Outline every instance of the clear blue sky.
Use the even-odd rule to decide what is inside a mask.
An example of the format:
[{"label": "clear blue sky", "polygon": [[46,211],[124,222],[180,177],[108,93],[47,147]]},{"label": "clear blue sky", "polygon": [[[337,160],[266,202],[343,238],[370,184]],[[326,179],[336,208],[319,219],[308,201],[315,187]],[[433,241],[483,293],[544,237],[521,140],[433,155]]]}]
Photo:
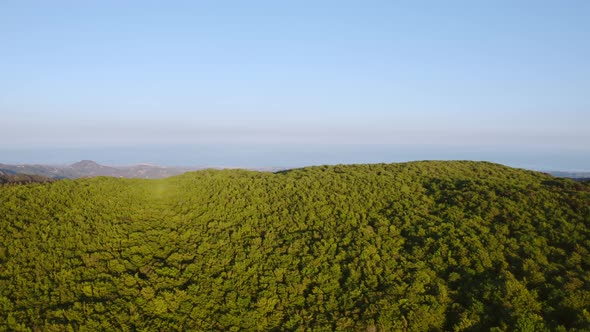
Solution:
[{"label": "clear blue sky", "polygon": [[590,1],[169,1],[7,1],[0,2],[0,145],[16,147],[45,146],[90,146],[230,143],[251,144],[425,144],[441,146],[533,147],[537,149],[567,149],[590,154]]}]

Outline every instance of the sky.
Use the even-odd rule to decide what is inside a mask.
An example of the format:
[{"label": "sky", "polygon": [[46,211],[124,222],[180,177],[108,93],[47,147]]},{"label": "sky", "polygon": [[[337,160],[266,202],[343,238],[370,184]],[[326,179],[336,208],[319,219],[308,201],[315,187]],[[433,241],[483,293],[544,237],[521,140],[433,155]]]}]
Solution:
[{"label": "sky", "polygon": [[[161,146],[340,146],[428,146],[428,150],[534,151],[553,155],[564,150],[576,160],[569,168],[590,169],[590,131],[590,1],[582,1],[238,1],[5,1],[0,2],[0,154],[11,160],[26,149],[92,149]],[[363,161],[358,154],[350,159]]]}]

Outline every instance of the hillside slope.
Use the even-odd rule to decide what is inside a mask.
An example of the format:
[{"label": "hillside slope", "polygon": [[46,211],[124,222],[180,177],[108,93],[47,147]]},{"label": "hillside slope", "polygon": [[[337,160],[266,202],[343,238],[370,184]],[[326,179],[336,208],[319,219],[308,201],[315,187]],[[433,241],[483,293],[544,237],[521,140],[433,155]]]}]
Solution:
[{"label": "hillside slope", "polygon": [[34,175],[22,174],[9,171],[0,170],[0,185],[7,184],[17,184],[38,183],[42,183],[54,181],[56,179],[53,179],[38,175]]},{"label": "hillside slope", "polygon": [[11,330],[65,331],[68,326],[80,331],[269,330],[469,331],[489,329],[527,331],[590,329],[590,185],[483,162],[414,162],[399,164],[321,166],[273,173],[238,170],[206,170],[161,180],[99,178],[59,181],[47,184],[0,187],[0,324]]},{"label": "hillside slope", "polygon": [[164,167],[153,165],[144,164],[128,166],[108,166],[102,165],[90,160],[83,160],[70,165],[50,165],[28,164],[14,165],[0,164],[0,170],[9,173],[17,173],[41,176],[56,179],[60,179],[67,178],[72,179],[89,177],[104,176],[130,178],[140,178],[149,179],[162,178],[182,174],[186,172],[196,170],[196,168],[178,167]]}]

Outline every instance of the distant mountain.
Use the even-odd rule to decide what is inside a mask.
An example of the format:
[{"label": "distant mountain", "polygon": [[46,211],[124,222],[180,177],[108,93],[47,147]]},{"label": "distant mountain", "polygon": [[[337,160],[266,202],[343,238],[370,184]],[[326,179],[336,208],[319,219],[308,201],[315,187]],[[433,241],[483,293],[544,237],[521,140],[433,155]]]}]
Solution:
[{"label": "distant mountain", "polygon": [[18,184],[37,183],[41,183],[50,182],[56,180],[44,176],[38,175],[21,174],[9,171],[4,171],[0,170],[0,185],[5,184]]},{"label": "distant mountain", "polygon": [[200,168],[176,167],[165,167],[145,164],[119,167],[102,165],[90,160],[83,160],[73,164],[64,166],[48,165],[30,165],[26,164],[20,165],[14,165],[0,164],[0,171],[9,174],[19,174],[36,175],[54,179],[67,178],[82,178],[100,176],[107,176],[125,178],[142,178],[146,179],[155,178],[162,178],[182,174],[188,171],[196,170]]},{"label": "distant mountain", "polygon": [[549,171],[548,173],[554,176],[559,177],[569,178],[578,180],[582,180],[582,181],[590,179],[590,172],[576,172],[556,171]]}]

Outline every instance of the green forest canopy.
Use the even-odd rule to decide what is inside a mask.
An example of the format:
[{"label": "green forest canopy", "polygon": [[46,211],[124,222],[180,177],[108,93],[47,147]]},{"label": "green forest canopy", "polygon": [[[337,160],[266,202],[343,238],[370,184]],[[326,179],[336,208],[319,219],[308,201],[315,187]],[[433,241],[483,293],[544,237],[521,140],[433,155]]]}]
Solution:
[{"label": "green forest canopy", "polygon": [[38,184],[0,186],[0,329],[23,331],[84,331],[265,330],[468,331],[473,330],[558,331],[590,329],[590,185],[484,162],[459,161],[310,167],[274,173],[237,170],[206,170],[160,180],[115,179],[103,177]]}]

